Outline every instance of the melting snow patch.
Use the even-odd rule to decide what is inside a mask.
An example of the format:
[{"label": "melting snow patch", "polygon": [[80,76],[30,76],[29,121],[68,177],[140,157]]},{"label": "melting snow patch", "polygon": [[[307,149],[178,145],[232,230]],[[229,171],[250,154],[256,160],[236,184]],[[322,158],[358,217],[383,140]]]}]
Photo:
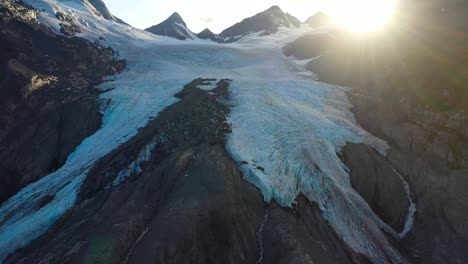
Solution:
[{"label": "melting snow patch", "polygon": [[200,90],[210,91],[216,88],[217,87],[217,83],[215,79],[212,80],[208,81],[206,81],[206,82],[202,84],[197,86],[197,88],[202,89]]}]

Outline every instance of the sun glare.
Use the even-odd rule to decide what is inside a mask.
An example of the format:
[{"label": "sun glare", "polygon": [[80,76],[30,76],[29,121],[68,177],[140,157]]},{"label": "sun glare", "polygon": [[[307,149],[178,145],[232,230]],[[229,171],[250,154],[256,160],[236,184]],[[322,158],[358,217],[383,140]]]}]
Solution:
[{"label": "sun glare", "polygon": [[390,21],[395,5],[395,0],[343,0],[334,3],[330,8],[329,13],[335,23],[351,31],[358,32],[369,32],[378,30],[384,27]]}]

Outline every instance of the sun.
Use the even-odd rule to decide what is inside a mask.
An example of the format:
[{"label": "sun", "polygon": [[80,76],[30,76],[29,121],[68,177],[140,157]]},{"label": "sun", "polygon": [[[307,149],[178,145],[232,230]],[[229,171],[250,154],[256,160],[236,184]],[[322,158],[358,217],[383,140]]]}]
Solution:
[{"label": "sun", "polygon": [[337,0],[332,1],[328,11],[334,23],[350,31],[359,32],[370,32],[382,29],[390,20],[395,7],[395,0]]}]

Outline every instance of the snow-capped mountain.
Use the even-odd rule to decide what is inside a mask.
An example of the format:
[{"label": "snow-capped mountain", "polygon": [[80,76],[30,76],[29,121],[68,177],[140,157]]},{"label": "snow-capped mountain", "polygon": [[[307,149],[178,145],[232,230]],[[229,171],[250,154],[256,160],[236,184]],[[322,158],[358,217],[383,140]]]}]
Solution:
[{"label": "snow-capped mountain", "polygon": [[180,40],[191,39],[197,39],[196,35],[188,29],[186,24],[180,15],[176,12],[164,21],[159,24],[146,29],[144,29],[156,35],[167,36],[175,38]]},{"label": "snow-capped mountain", "polygon": [[207,28],[197,34],[197,37],[201,39],[209,39],[213,41],[217,42],[219,39],[218,35],[213,33],[209,28]]},{"label": "snow-capped mountain", "polygon": [[[195,36],[177,13],[156,27],[163,37],[119,22],[99,0],[0,0],[0,263],[104,263],[108,264],[155,263],[273,263],[349,264],[354,263],[468,263],[466,225],[468,202],[466,191],[468,166],[467,123],[453,118],[445,125],[445,116],[434,116],[429,108],[422,108],[407,96],[407,78],[422,79],[416,75],[408,75],[399,55],[397,62],[380,41],[371,54],[363,54],[361,44],[331,30],[304,26],[296,18],[273,7],[226,30],[222,44],[204,40],[219,37],[207,29]],[[408,56],[416,56],[394,41],[392,47]],[[426,71],[424,67],[407,60],[408,66]],[[403,98],[388,89],[402,87]],[[455,39],[451,47],[465,43],[467,38]],[[438,43],[447,44],[447,34],[441,34]],[[451,83],[439,76],[435,85]],[[434,54],[450,56],[445,49]]]},{"label": "snow-capped mountain", "polygon": [[278,28],[281,26],[292,28],[299,27],[301,23],[297,18],[289,14],[282,11],[280,7],[276,6],[273,6],[268,9],[251,17],[247,18],[236,24],[228,28],[221,32],[220,37],[222,42],[234,42],[251,33],[262,32],[266,35],[277,32]]}]

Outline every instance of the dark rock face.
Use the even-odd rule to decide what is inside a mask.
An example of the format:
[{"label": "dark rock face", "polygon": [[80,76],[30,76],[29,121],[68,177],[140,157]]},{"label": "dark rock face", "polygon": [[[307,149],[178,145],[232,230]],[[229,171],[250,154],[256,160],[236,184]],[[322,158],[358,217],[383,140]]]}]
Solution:
[{"label": "dark rock face", "polygon": [[188,29],[186,24],[181,17],[176,11],[166,20],[159,24],[146,29],[145,30],[157,35],[173,37],[179,39],[179,40],[192,39],[195,34]]},{"label": "dark rock face", "polygon": [[207,28],[197,34],[197,37],[201,39],[209,39],[216,42],[219,40],[217,35],[213,33],[210,29]]},{"label": "dark rock face", "polygon": [[283,47],[283,51],[286,56],[293,56],[298,59],[308,59],[316,57],[321,55],[325,53],[335,41],[333,37],[328,34],[315,34],[311,35],[307,35],[300,37],[293,42]]},{"label": "dark rock face", "polygon": [[319,12],[310,17],[304,22],[312,27],[320,27],[330,25],[331,21],[331,19],[329,16],[322,12]]},{"label": "dark rock face", "polygon": [[[391,146],[387,159],[408,181],[411,189],[411,193],[416,203],[417,212],[415,222],[412,229],[404,239],[400,241],[400,245],[409,253],[410,259],[417,263],[464,263],[468,261],[468,238],[466,230],[461,227],[466,224],[468,204],[466,193],[468,166],[466,153],[458,153],[462,158],[455,162],[451,156],[457,148],[466,148],[468,141],[447,131],[441,130],[439,126],[433,128],[431,121],[422,119],[414,115],[414,109],[405,113],[394,111],[388,100],[376,95],[366,90],[355,90],[349,93],[351,101],[354,106],[353,110],[360,124],[372,133],[386,140]],[[458,144],[455,150],[452,146],[452,141]],[[394,197],[397,202],[401,197]],[[431,113],[435,117],[437,113]]]},{"label": "dark rock face", "polygon": [[297,27],[300,25],[300,21],[292,16],[283,12],[278,6],[273,6],[267,10],[260,13],[254,16],[247,18],[240,22],[224,30],[220,35],[222,42],[234,42],[238,40],[246,35],[250,33],[265,31],[266,34],[277,33],[278,27],[282,26],[291,27]]},{"label": "dark rock face", "polygon": [[[7,262],[14,263],[27,263],[47,259],[47,263],[61,263],[68,261],[74,263],[120,263],[125,260],[130,263],[254,263],[256,258],[256,232],[263,216],[264,205],[260,194],[254,187],[243,180],[235,162],[230,158],[224,148],[225,134],[231,130],[224,120],[229,108],[217,102],[229,83],[221,80],[216,91],[217,97],[195,87],[204,81],[200,79],[189,84],[178,96],[181,101],[166,109],[136,136],[100,161],[90,174],[82,187],[82,201],[51,230]],[[143,165],[143,173],[134,175],[121,185],[105,189],[121,169],[138,156],[138,151],[155,138],[161,139],[151,156],[150,160]]]},{"label": "dark rock face", "polygon": [[348,144],[343,150],[343,161],[350,170],[351,183],[353,187],[364,199],[371,207],[376,214],[385,222],[398,232],[402,231],[409,206],[409,201],[402,182],[399,176],[382,156],[374,150],[365,145],[359,144]]},{"label": "dark rock face", "polygon": [[80,28],[69,15],[67,15],[61,12],[57,12],[56,15],[57,19],[65,23],[60,23],[60,32],[65,35],[70,37],[74,36],[78,33],[82,33]]},{"label": "dark rock face", "polygon": [[297,204],[293,210],[282,208],[274,203],[270,205],[267,210],[267,218],[265,218],[263,233],[264,249],[263,263],[326,263],[361,263],[359,256],[355,256],[344,247],[342,243],[331,228],[322,217],[320,210],[304,197],[302,196],[297,199]]},{"label": "dark rock face", "polygon": [[[468,5],[455,1],[430,1],[431,5],[418,9],[416,0],[410,14],[400,13],[398,19],[406,28],[390,27],[385,35],[375,34],[360,39],[344,33],[335,34],[336,40],[320,58],[309,63],[308,68],[318,75],[319,80],[357,88],[349,92],[350,101],[354,106],[353,111],[358,121],[366,130],[388,142],[391,148],[385,160],[408,181],[417,210],[413,228],[405,238],[396,242],[406,253],[411,261],[418,263],[466,263],[468,259],[468,233],[465,227],[468,223],[468,198],[466,192],[468,169],[468,141],[466,109],[466,80],[460,73],[465,66],[459,59],[464,50],[459,43],[466,43],[467,24],[463,22]],[[382,218],[395,219],[403,203],[395,183],[388,183],[388,189],[395,193],[395,205],[383,206],[389,203],[381,201],[380,210],[375,198],[369,198],[380,183],[375,182],[375,177],[363,177],[357,182],[354,175],[354,185]],[[356,156],[354,172],[366,169],[386,174],[379,158],[371,158],[369,151],[356,149],[347,155],[349,160]],[[373,168],[367,164],[371,162],[379,166]],[[419,32],[416,36],[407,32]],[[419,0],[419,4],[427,3]]]},{"label": "dark rock face", "polygon": [[[272,203],[266,210],[261,194],[254,186],[243,180],[237,164],[227,153],[224,146],[230,127],[225,121],[230,109],[219,101],[227,99],[229,80],[221,80],[211,94],[195,87],[214,80],[198,79],[187,85],[177,96],[181,100],[163,111],[134,137],[97,163],[88,176],[81,190],[80,202],[46,233],[27,247],[10,256],[6,263],[136,263],[255,263],[260,260],[266,263],[350,263],[361,258],[350,253],[321,216],[318,208],[301,197],[295,209],[284,209]],[[142,172],[133,174],[120,185],[112,185],[119,171],[128,166],[150,142],[156,142],[156,147],[149,160],[141,164]]]},{"label": "dark rock face", "polygon": [[100,127],[101,117],[96,99],[99,93],[92,87],[100,81],[102,76],[116,72],[116,68],[122,67],[124,63],[116,64],[111,59],[112,51],[101,48],[83,39],[69,38],[57,35],[48,28],[40,24],[32,15],[35,11],[28,9],[14,1],[5,1],[0,4],[0,48],[1,52],[0,67],[0,203],[12,196],[22,187],[53,171],[62,165],[68,156],[81,141],[93,133]]}]

